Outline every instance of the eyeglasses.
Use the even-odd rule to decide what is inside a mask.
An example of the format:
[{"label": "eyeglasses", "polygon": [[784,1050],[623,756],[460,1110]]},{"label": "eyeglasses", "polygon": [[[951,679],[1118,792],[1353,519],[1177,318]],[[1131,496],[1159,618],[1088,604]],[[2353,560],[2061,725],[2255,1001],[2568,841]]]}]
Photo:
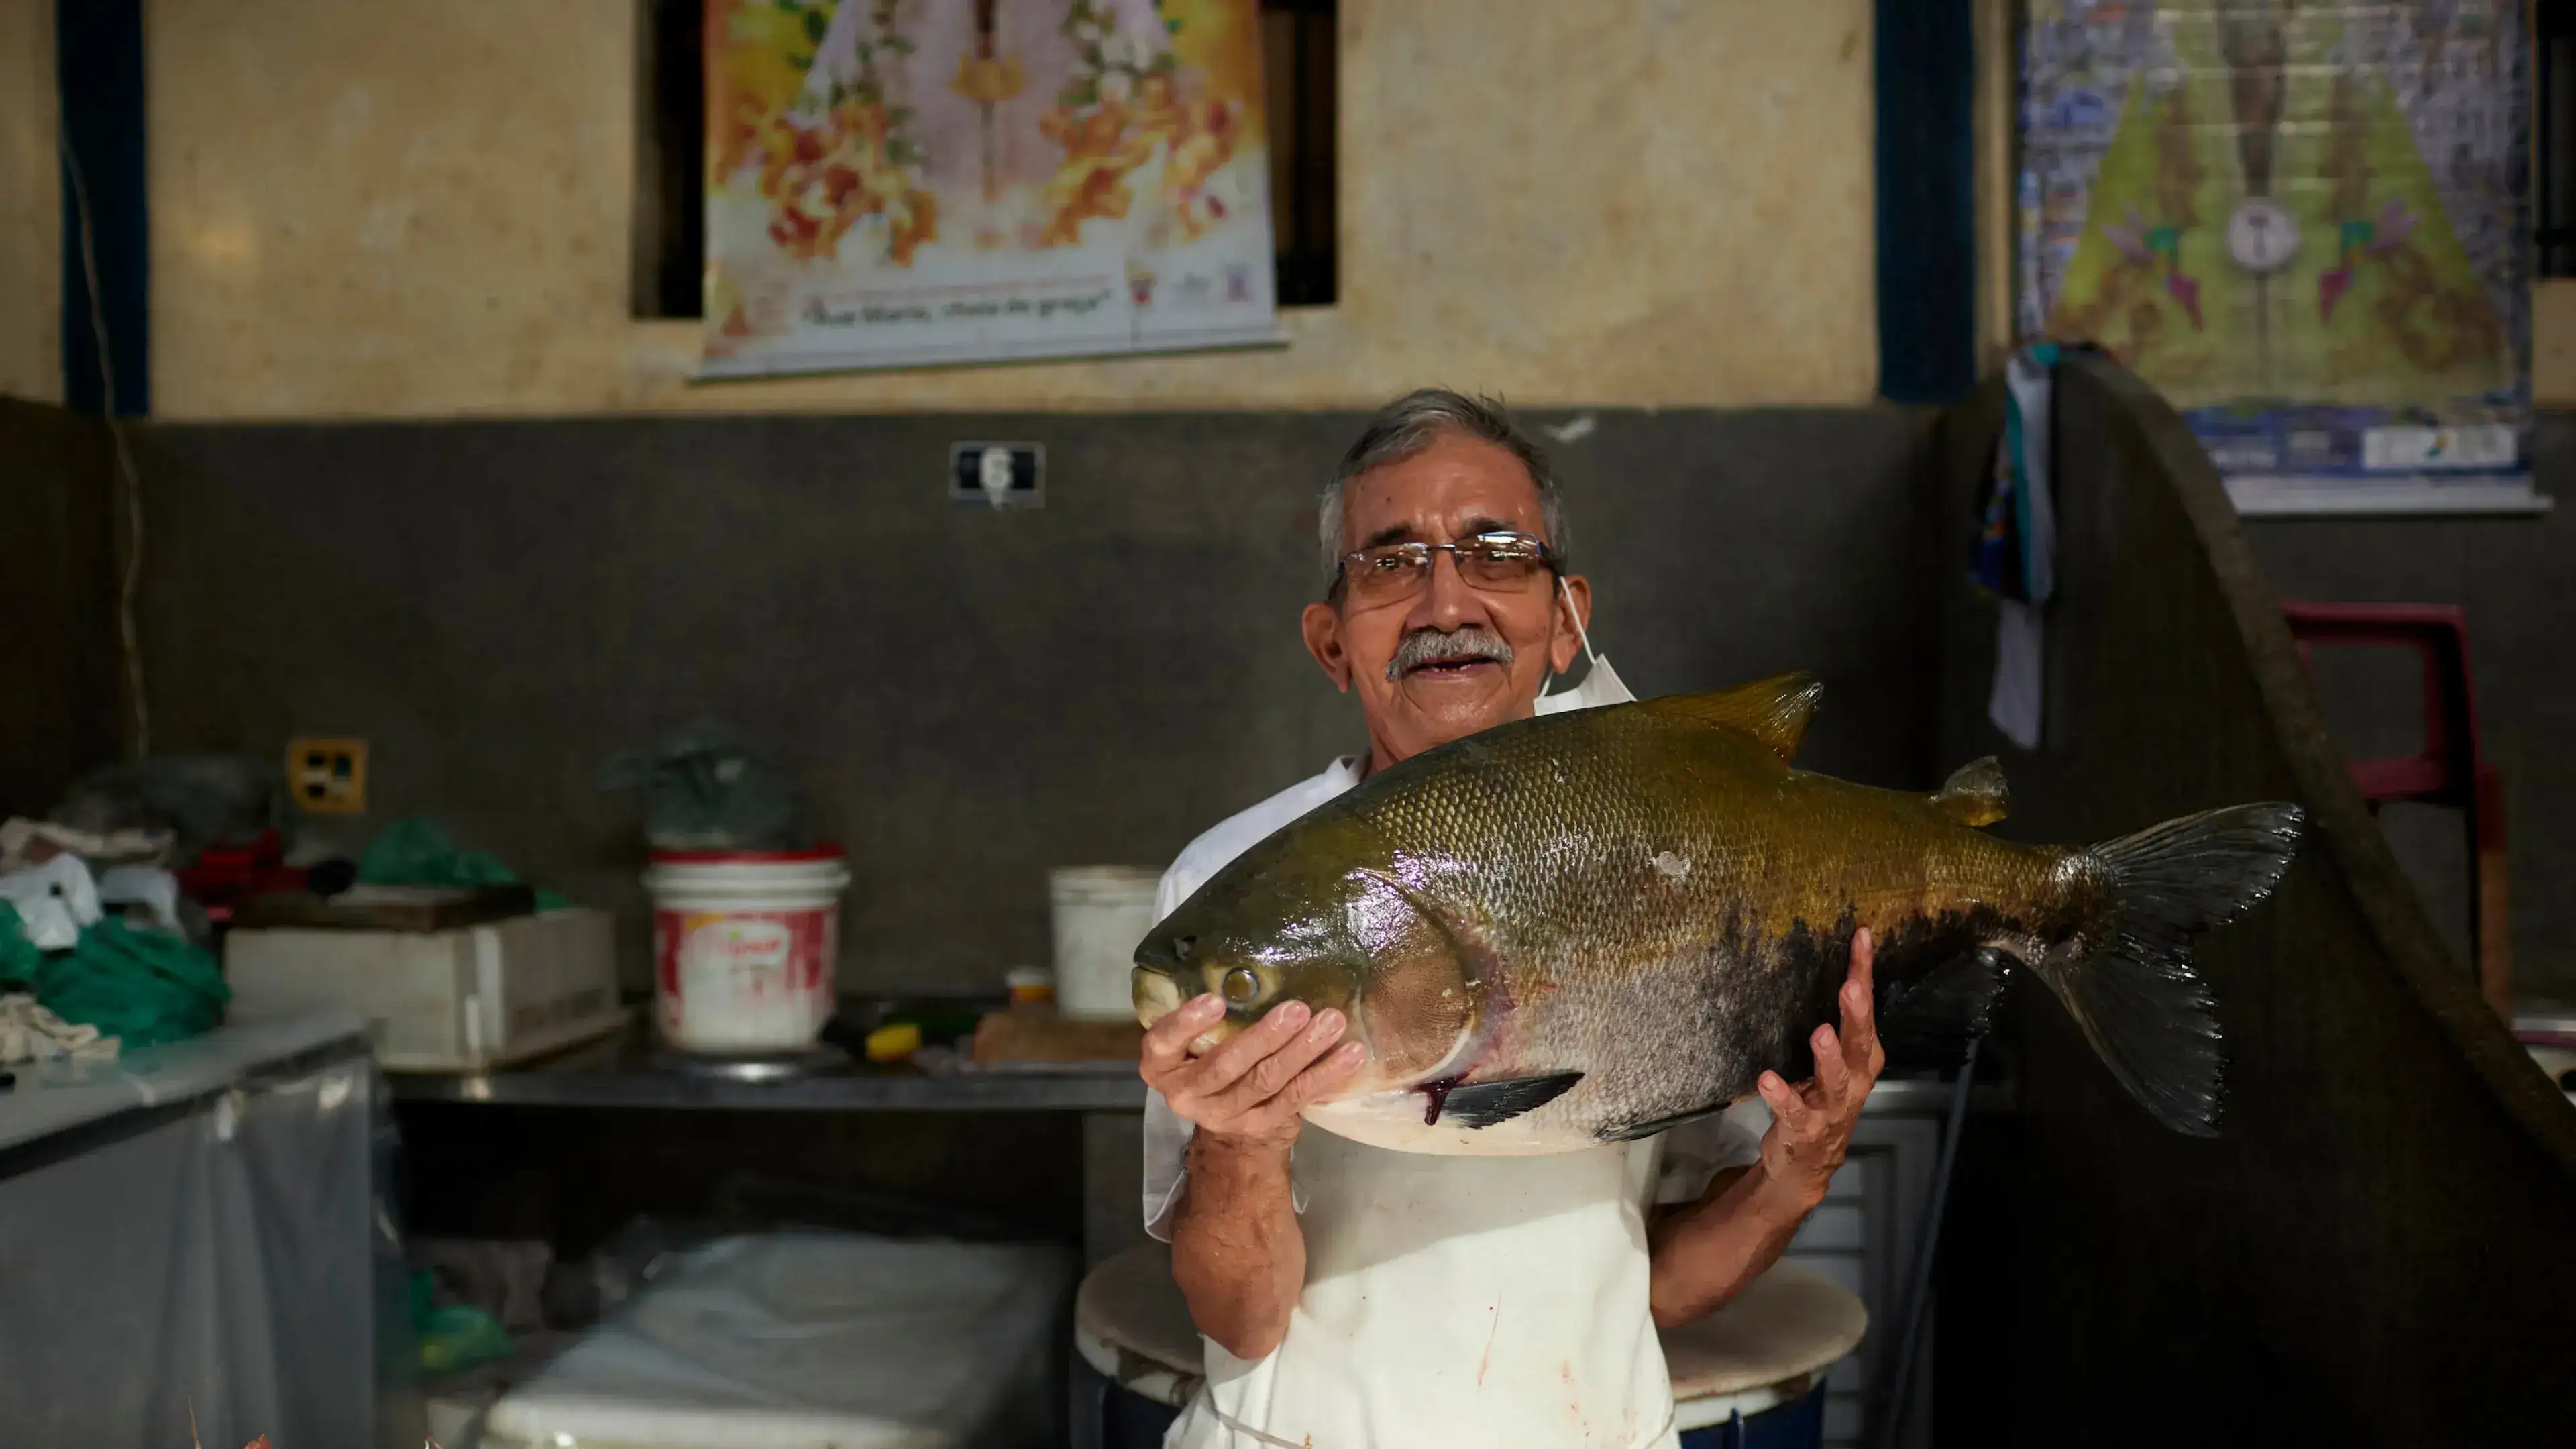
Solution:
[{"label": "eyeglasses", "polygon": [[1443,545],[1416,541],[1385,544],[1354,551],[1344,556],[1338,581],[1347,586],[1355,603],[1383,603],[1415,595],[1427,584],[1436,553],[1450,553],[1464,582],[1483,591],[1502,592],[1526,587],[1557,564],[1547,544],[1533,535],[1495,530]]}]

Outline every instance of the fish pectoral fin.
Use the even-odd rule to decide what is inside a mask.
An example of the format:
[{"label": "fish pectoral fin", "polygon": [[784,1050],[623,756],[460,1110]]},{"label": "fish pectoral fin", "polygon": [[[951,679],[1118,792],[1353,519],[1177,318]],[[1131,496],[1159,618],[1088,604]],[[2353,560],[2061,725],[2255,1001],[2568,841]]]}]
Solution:
[{"label": "fish pectoral fin", "polygon": [[1997,950],[1984,947],[1937,968],[1911,985],[1891,985],[1884,991],[1877,1013],[1881,1042],[1891,1059],[1911,1065],[1956,1065],[1968,1038],[1984,1035],[1989,1028],[1993,1005],[2001,990],[2012,958]]},{"label": "fish pectoral fin", "polygon": [[1485,1128],[1511,1120],[1548,1103],[1574,1086],[1584,1075],[1578,1071],[1463,1084],[1446,1088],[1434,1105],[1433,1119],[1471,1128]]},{"label": "fish pectoral fin", "polygon": [[1823,687],[1808,672],[1795,671],[1714,693],[1662,697],[1646,702],[1641,709],[1736,731],[1758,740],[1785,762],[1792,762]]},{"label": "fish pectoral fin", "polygon": [[1961,766],[1928,801],[1936,810],[1963,825],[1979,828],[2005,819],[2009,804],[2009,789],[1998,760],[1990,755]]}]

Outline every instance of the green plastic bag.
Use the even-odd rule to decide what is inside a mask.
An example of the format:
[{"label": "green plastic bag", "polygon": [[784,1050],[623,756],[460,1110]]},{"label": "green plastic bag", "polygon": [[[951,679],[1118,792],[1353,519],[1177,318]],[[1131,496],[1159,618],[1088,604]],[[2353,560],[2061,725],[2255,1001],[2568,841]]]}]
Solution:
[{"label": "green plastic bag", "polygon": [[[449,887],[519,884],[521,879],[497,856],[487,851],[458,849],[440,825],[422,818],[406,818],[392,823],[370,843],[358,862],[357,880],[367,884]],[[541,911],[564,909],[572,903],[566,896],[540,888],[536,893],[536,907]]]},{"label": "green plastic bag", "polygon": [[0,901],[0,986],[31,990],[44,955],[27,937],[22,920],[13,905],[6,901]]},{"label": "green plastic bag", "polygon": [[421,1369],[433,1375],[447,1374],[509,1356],[514,1343],[497,1317],[482,1309],[465,1304],[439,1305],[435,1302],[435,1274],[425,1270],[414,1273],[411,1279],[411,1320],[419,1344]]},{"label": "green plastic bag", "polygon": [[231,996],[213,956],[177,936],[131,928],[112,915],[83,928],[78,944],[66,951],[45,953],[31,946],[15,909],[0,902],[0,979],[30,990],[42,1005],[69,1023],[94,1026],[129,1049],[183,1040],[209,1030],[219,1022]]}]

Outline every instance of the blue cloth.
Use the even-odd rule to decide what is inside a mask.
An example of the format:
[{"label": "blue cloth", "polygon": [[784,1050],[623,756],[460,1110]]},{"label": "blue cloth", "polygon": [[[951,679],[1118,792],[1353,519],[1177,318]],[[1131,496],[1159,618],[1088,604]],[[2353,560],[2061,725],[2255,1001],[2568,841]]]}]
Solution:
[{"label": "blue cloth", "polygon": [[1980,529],[1972,548],[1969,571],[1972,581],[1986,594],[2028,604],[2043,604],[2053,590],[2053,502],[2048,493],[2047,379],[2060,357],[2058,344],[2037,344],[2023,350],[2010,364],[2005,433],[1987,489],[1979,503]]},{"label": "blue cloth", "polygon": [[1685,1431],[1678,1436],[1683,1449],[1817,1449],[1823,1442],[1826,1389],[1821,1381],[1803,1397],[1750,1416],[1738,1417],[1728,1422]]},{"label": "blue cloth", "polygon": [[1980,509],[1980,528],[1968,562],[1971,581],[1998,603],[1997,659],[1987,714],[1998,729],[2020,749],[2037,749],[2042,741],[2045,649],[2042,609],[2055,591],[2055,512],[2053,475],[2053,370],[2062,355],[2058,344],[2031,345],[2008,361],[2006,372],[2007,408],[2004,434]]}]

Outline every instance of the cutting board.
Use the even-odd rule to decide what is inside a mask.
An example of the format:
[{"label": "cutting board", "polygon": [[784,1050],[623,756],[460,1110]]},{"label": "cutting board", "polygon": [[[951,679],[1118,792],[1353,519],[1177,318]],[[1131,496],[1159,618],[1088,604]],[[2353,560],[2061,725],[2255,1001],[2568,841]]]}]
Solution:
[{"label": "cutting board", "polygon": [[328,898],[305,892],[265,894],[249,898],[239,907],[233,924],[253,928],[285,927],[435,933],[535,913],[535,892],[529,885],[436,887],[359,884]]},{"label": "cutting board", "polygon": [[978,1024],[971,1043],[971,1060],[984,1065],[1035,1062],[1136,1062],[1140,1059],[1143,1028],[1134,1021],[1066,1020],[1049,1008],[1030,1004],[987,1014]]}]

